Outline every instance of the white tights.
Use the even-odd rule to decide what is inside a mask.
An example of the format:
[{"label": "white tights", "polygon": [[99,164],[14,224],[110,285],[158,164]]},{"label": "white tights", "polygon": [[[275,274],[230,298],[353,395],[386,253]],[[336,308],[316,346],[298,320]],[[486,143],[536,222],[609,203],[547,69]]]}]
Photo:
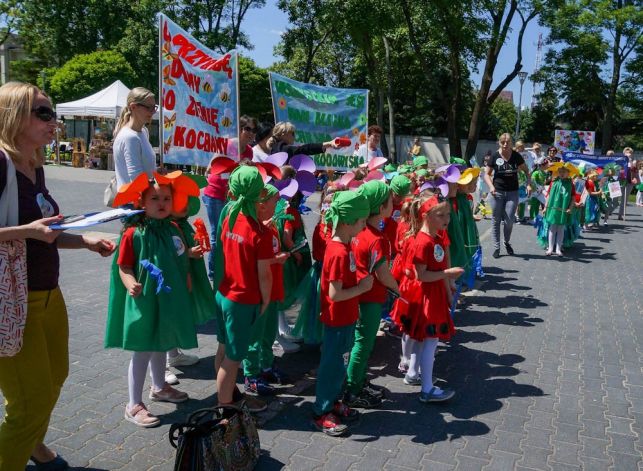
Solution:
[{"label": "white tights", "polygon": [[564,233],[564,225],[550,225],[548,235],[548,252],[553,252],[555,247],[556,252],[561,252],[563,243]]},{"label": "white tights", "polygon": [[[421,343],[417,342],[420,347],[418,354],[420,357],[420,366],[422,374],[422,392],[428,393],[433,387],[433,369],[436,349],[438,344],[438,338],[427,338]],[[409,367],[409,375],[411,371]]]},{"label": "white tights", "polygon": [[420,374],[420,367],[418,355],[422,344],[411,338],[405,333],[402,338],[402,352],[403,360],[408,366],[407,376],[415,378]]},{"label": "white tights", "polygon": [[137,404],[142,402],[142,395],[148,363],[150,365],[153,388],[158,391],[163,388],[165,384],[165,376],[166,352],[133,352],[132,358],[129,365],[128,375],[129,405],[130,409]]}]

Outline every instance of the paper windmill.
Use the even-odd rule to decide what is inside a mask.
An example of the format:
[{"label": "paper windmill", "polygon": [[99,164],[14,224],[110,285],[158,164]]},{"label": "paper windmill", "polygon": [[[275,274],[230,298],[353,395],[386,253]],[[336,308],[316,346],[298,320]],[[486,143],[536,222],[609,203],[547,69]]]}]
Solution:
[{"label": "paper windmill", "polygon": [[[290,160],[289,165],[295,169],[296,173],[295,178],[277,179],[272,183],[279,191],[280,195],[286,199],[291,199],[299,190],[304,196],[309,196],[314,193],[317,187],[317,180],[313,173],[317,170],[313,158],[303,154],[293,156]],[[288,157],[286,153],[277,153],[270,156],[265,160],[267,161],[275,156],[279,156],[279,160],[283,157],[283,161],[280,166],[284,164]],[[282,154],[286,157],[280,156],[278,154]]]},{"label": "paper windmill", "polygon": [[[271,178],[280,179],[281,177],[281,172],[280,167],[284,164],[288,157],[287,153],[283,152],[270,155],[264,162],[250,162],[249,164],[257,167],[265,183],[267,183]],[[210,167],[210,173],[217,175],[228,174],[238,167],[240,163],[228,157],[221,155],[214,159]]]},{"label": "paper windmill", "polygon": [[345,174],[339,179],[338,184],[343,186],[349,189],[355,189],[365,183],[369,181],[376,180],[384,182],[386,181],[386,177],[381,171],[377,170],[372,170],[362,179],[356,179],[356,174],[353,172],[349,172]]}]

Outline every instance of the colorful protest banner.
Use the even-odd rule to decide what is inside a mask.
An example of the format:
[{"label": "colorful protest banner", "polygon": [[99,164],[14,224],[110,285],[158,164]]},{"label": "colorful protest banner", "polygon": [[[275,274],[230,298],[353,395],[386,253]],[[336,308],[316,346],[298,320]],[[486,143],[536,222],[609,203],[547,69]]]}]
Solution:
[{"label": "colorful protest banner", "polygon": [[329,149],[326,154],[316,155],[314,159],[318,169],[331,169],[345,171],[364,163],[364,159],[352,156],[360,144],[366,143],[368,122],[368,89],[345,89],[322,86],[299,82],[271,72],[270,79],[275,122],[290,121],[296,128],[295,138],[297,144],[326,142],[336,138],[350,139],[350,144],[338,149]]},{"label": "colorful protest banner", "polygon": [[216,153],[237,158],[238,127],[238,64],[236,51],[230,51],[222,56],[207,48],[164,15],[159,13],[159,38],[161,105],[160,129],[162,162],[174,164],[207,166]]},{"label": "colorful protest banner", "polygon": [[595,132],[591,131],[581,131],[559,130],[555,130],[555,140],[554,145],[561,153],[566,151],[582,153],[583,154],[594,154],[595,144]]}]

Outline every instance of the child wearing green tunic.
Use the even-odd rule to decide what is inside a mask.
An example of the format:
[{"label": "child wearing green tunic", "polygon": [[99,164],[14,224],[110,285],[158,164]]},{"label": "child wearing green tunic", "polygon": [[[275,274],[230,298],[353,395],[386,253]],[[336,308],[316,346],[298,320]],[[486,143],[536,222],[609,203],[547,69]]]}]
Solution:
[{"label": "child wearing green tunic", "polygon": [[[112,266],[105,344],[107,348],[120,348],[133,352],[128,374],[129,402],[125,410],[125,418],[139,427],[152,427],[159,424],[160,420],[148,411],[142,400],[142,394],[148,363],[151,369],[153,383],[149,396],[152,401],[181,402],[188,400],[188,395],[173,388],[165,382],[166,352],[174,348],[190,349],[197,347],[197,342],[190,291],[189,257],[191,253],[180,231],[170,219],[172,203],[172,192],[168,180],[155,173],[155,178],[164,184],[152,183],[147,186],[147,175],[143,174],[130,187],[140,187],[139,182],[148,187],[143,190],[139,202],[145,211],[144,216],[136,219],[136,224],[124,229]],[[152,270],[142,268],[140,261],[150,261]]]},{"label": "child wearing green tunic", "polygon": [[554,253],[558,256],[563,256],[562,251],[565,226],[569,224],[574,203],[574,186],[570,177],[570,167],[574,166],[570,164],[565,164],[557,166],[558,176],[551,184],[545,210],[545,221],[549,224],[548,237],[548,248],[546,254],[548,257]]},{"label": "child wearing green tunic", "polygon": [[464,169],[458,182],[458,188],[456,198],[457,211],[453,214],[452,219],[456,219],[461,229],[462,236],[466,261],[465,265],[459,265],[465,268],[465,277],[474,269],[472,261],[474,255],[480,245],[478,229],[474,218],[471,203],[468,196],[476,191],[478,178],[480,173],[480,167]]}]

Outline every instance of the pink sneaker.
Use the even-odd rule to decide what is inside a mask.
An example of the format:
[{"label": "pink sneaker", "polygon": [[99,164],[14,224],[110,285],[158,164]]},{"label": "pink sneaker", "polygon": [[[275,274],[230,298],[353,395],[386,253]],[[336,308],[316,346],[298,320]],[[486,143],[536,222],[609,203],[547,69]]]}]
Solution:
[{"label": "pink sneaker", "polygon": [[129,421],[140,427],[146,428],[157,427],[160,423],[160,419],[154,415],[149,412],[146,407],[143,403],[136,404],[131,410],[127,405],[125,411],[124,418]]},{"label": "pink sneaker", "polygon": [[162,402],[181,403],[186,401],[190,398],[187,393],[179,391],[166,383],[162,389],[157,391],[150,389],[149,398],[153,401]]}]

